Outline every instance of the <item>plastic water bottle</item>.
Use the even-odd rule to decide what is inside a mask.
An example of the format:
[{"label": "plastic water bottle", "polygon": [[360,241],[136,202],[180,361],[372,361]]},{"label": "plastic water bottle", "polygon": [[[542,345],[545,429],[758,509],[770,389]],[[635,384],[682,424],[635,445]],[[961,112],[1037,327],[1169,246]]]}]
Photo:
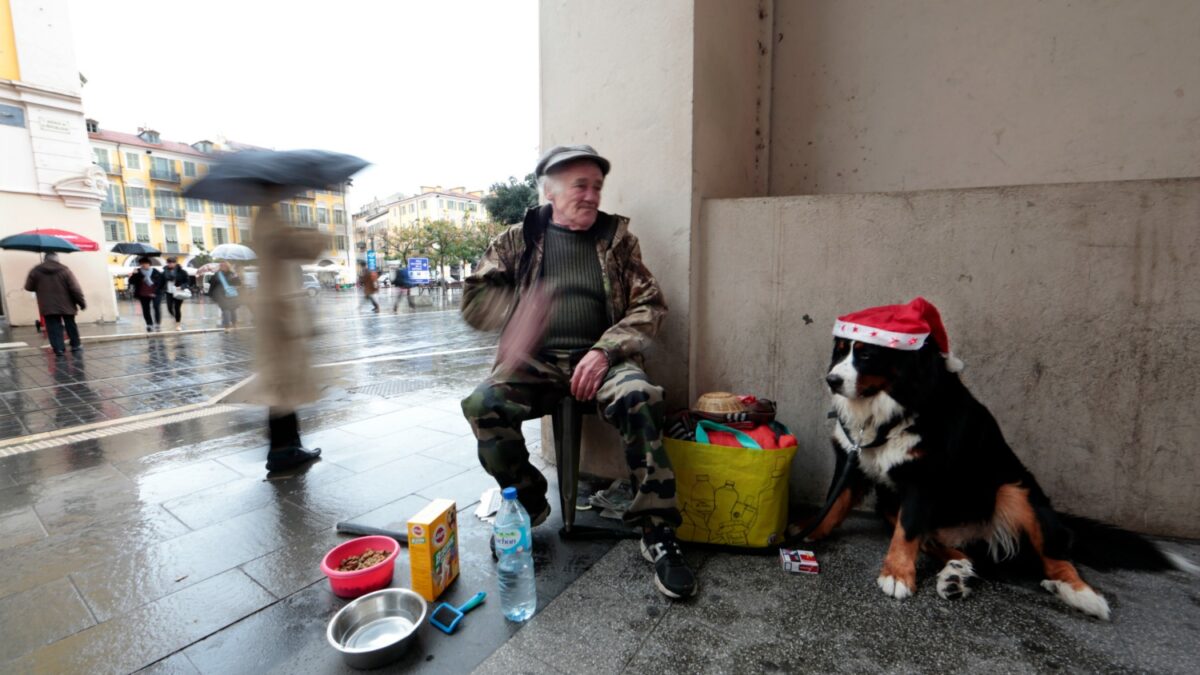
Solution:
[{"label": "plastic water bottle", "polygon": [[517,490],[509,486],[502,491],[503,500],[493,524],[493,532],[498,562],[498,580],[501,609],[506,618],[515,622],[522,622],[532,617],[536,610],[537,600],[531,545],[531,522],[530,517],[517,499]]}]

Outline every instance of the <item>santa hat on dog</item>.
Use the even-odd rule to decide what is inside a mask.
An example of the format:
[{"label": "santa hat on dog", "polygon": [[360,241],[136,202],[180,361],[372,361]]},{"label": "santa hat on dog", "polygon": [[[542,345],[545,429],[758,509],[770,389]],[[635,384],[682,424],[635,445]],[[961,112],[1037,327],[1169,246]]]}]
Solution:
[{"label": "santa hat on dog", "polygon": [[952,354],[947,334],[938,309],[922,297],[917,297],[907,304],[882,306],[863,310],[839,317],[832,332],[835,336],[900,350],[913,351],[920,350],[931,335],[946,362],[946,368],[951,372],[960,372],[964,364]]}]

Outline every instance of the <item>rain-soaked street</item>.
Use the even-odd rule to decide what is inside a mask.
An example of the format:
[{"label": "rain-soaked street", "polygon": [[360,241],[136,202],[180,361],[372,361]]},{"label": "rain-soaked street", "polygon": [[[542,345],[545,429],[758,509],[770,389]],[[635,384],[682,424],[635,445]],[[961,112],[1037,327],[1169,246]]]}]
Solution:
[{"label": "rain-soaked street", "polygon": [[[398,313],[368,314],[353,294],[328,294],[315,299],[320,316],[314,343],[325,386],[323,399],[301,412],[306,442],[324,449],[321,460],[292,475],[265,476],[264,407],[254,404],[253,328],[214,332],[211,306],[185,305],[188,332],[146,337],[135,316],[113,326],[87,326],[83,353],[55,359],[26,328],[0,338],[32,345],[0,351],[6,419],[0,451],[0,673],[339,673],[348,669],[325,640],[326,625],[344,602],[333,595],[318,566],[323,554],[349,537],[334,531],[338,520],[397,530],[433,497],[453,498],[459,509],[461,575],[440,600],[461,604],[481,589],[490,596],[450,637],[425,624],[412,650],[390,669],[437,673],[800,672],[1198,672],[1200,591],[1188,574],[1085,570],[1088,580],[1106,594],[1115,611],[1111,622],[1091,620],[1065,606],[1032,581],[988,582],[968,601],[944,601],[933,589],[935,569],[922,562],[918,594],[902,603],[879,592],[874,580],[889,537],[873,518],[855,515],[833,538],[812,545],[821,564],[820,575],[786,575],[776,557],[686,549],[702,585],[698,598],[669,602],[655,590],[636,542],[562,541],[559,509],[533,533],[539,612],[523,627],[505,622],[500,611],[486,525],[472,514],[481,492],[495,483],[479,466],[473,439],[458,402],[488,371],[496,338],[465,327],[453,301]],[[553,469],[540,461],[537,422],[525,428],[536,463],[558,493]],[[1200,559],[1200,542],[1168,541],[1163,545],[1194,560]],[[408,557],[401,554],[391,585],[410,586]],[[807,466],[813,449],[802,449],[796,461]]]},{"label": "rain-soaked street", "polygon": [[[27,330],[7,337],[33,346],[0,352],[4,412],[0,464],[0,672],[132,672],[152,665],[156,672],[339,672],[341,659],[325,642],[324,626],[344,601],[333,596],[317,564],[326,551],[347,538],[332,529],[340,519],[402,530],[406,519],[434,497],[455,498],[461,517],[462,576],[443,599],[461,603],[478,591],[496,592],[487,540],[490,527],[469,513],[492,480],[478,465],[473,437],[459,410],[459,400],[488,373],[496,336],[474,332],[460,320],[454,301],[413,310],[401,302],[400,313],[369,314],[352,294],[328,294],[315,299],[319,315],[315,352],[327,385],[322,400],[301,413],[306,443],[324,449],[323,459],[295,475],[265,478],[264,408],[252,404],[253,328],[144,337],[138,321],[91,331],[83,352],[56,358]],[[515,631],[489,602],[490,610],[471,614],[471,627],[451,637],[427,629],[404,663],[438,672],[467,672],[495,650]],[[565,549],[548,527],[537,533],[539,601],[546,604],[611,547],[611,543],[575,543]],[[211,309],[194,303],[189,329],[212,328]],[[393,585],[409,585],[407,557],[399,557]],[[536,454],[538,435],[535,422],[526,431]]]}]

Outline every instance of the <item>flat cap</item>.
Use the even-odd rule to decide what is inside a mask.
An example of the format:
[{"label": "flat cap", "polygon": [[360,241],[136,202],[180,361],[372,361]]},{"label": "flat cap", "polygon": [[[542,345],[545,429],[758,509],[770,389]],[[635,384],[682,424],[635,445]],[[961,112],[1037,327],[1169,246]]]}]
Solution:
[{"label": "flat cap", "polygon": [[589,145],[576,145],[556,146],[545,152],[539,160],[535,170],[535,175],[539,178],[550,172],[556,167],[580,159],[587,159],[596,163],[605,176],[610,171],[611,165],[609,161],[597,153],[594,148]]}]

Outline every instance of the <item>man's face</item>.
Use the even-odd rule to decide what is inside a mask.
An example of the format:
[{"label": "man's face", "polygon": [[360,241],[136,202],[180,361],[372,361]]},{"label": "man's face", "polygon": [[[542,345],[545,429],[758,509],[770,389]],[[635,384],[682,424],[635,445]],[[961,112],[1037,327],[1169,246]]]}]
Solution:
[{"label": "man's face", "polygon": [[139,267],[143,270],[147,270],[151,267],[150,263],[146,262],[142,262]]},{"label": "man's face", "polygon": [[604,176],[597,164],[584,160],[569,164],[553,173],[553,178],[557,185],[557,190],[550,189],[546,195],[553,207],[554,220],[557,224],[574,229],[587,229],[593,225],[597,217],[604,180]]}]

